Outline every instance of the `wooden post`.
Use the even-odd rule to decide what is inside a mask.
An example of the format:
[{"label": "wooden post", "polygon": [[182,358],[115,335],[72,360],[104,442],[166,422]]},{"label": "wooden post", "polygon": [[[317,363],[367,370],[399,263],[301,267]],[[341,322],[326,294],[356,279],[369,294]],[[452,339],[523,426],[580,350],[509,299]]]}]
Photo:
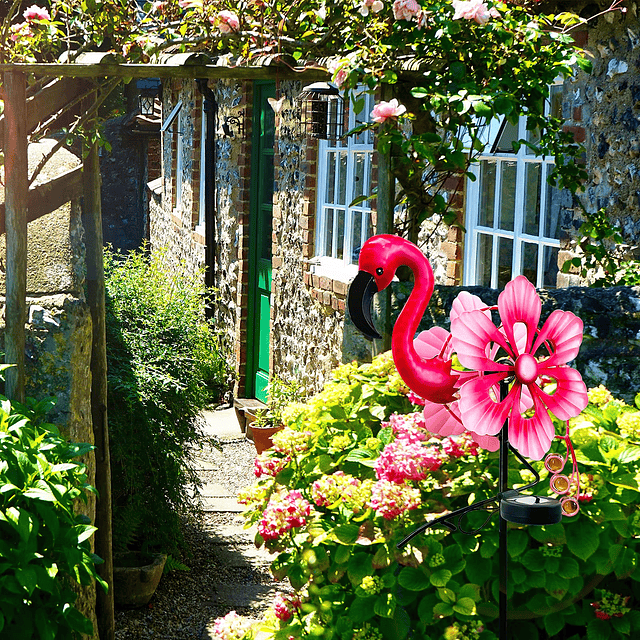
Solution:
[{"label": "wooden post", "polygon": [[4,74],[5,154],[5,212],[6,234],[6,307],[5,362],[17,365],[6,371],[6,382],[5,391],[7,398],[24,403],[25,387],[25,338],[26,304],[27,240],[28,157],[28,146],[26,130],[26,77],[22,72],[9,71]]},{"label": "wooden post", "polygon": [[115,640],[113,586],[112,523],[109,441],[107,414],[107,372],[105,322],[105,291],[101,205],[101,180],[97,144],[92,144],[84,163],[84,178],[83,223],[85,234],[87,273],[87,299],[91,311],[93,330],[91,365],[92,384],[91,389],[91,403],[93,430],[96,448],[96,487],[99,494],[96,510],[96,552],[105,562],[96,568],[109,587],[107,594],[101,587],[97,586],[97,609],[98,629],[100,640]]}]

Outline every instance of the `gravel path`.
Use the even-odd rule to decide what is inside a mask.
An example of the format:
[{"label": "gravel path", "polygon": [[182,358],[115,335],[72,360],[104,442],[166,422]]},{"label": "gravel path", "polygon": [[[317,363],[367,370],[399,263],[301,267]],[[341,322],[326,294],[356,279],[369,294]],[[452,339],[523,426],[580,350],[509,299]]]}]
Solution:
[{"label": "gravel path", "polygon": [[[252,543],[254,532],[241,530],[243,521],[239,514],[224,512],[206,512],[199,521],[185,524],[185,536],[193,555],[183,561],[190,567],[190,571],[173,571],[164,575],[154,597],[146,608],[130,610],[116,610],[116,639],[121,640],[134,640],[148,638],[167,640],[203,640],[211,638],[210,629],[214,619],[234,609],[240,614],[257,618],[267,605],[266,597],[279,587],[269,572],[264,555],[259,554]],[[253,466],[255,448],[251,442],[239,438],[231,441],[222,441],[222,452],[208,447],[197,454],[203,466],[202,480],[225,488],[230,496],[237,496],[239,490],[254,483]],[[241,593],[248,593],[250,597],[242,600]]]}]

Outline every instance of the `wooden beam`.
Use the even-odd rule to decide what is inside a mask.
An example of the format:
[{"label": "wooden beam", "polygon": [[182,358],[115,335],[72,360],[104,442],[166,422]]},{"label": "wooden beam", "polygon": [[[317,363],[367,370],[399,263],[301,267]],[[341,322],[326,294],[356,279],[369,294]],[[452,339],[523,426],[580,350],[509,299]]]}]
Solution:
[{"label": "wooden beam", "polygon": [[115,640],[113,585],[112,523],[109,437],[107,415],[107,369],[106,346],[105,293],[101,205],[101,181],[97,142],[90,147],[84,163],[84,193],[82,218],[85,234],[87,277],[87,297],[92,319],[91,390],[91,411],[96,452],[96,474],[95,483],[98,494],[96,510],[96,553],[105,561],[96,567],[101,577],[110,586],[107,593],[98,585],[97,590],[97,607],[98,633],[100,640]]},{"label": "wooden beam", "polygon": [[[61,111],[82,93],[90,88],[91,84],[87,79],[69,78],[54,78],[49,81],[38,91],[27,97],[26,106],[26,123],[27,133],[31,133],[40,123]],[[0,115],[0,142],[3,138],[4,132],[4,115]]]},{"label": "wooden beam", "polygon": [[[43,216],[56,210],[67,202],[80,198],[83,192],[83,176],[82,167],[80,166],[59,175],[48,182],[29,189],[27,199],[27,222],[31,222]],[[5,203],[0,203],[0,235],[5,232]]]},{"label": "wooden beam", "polygon": [[26,311],[27,235],[28,165],[28,146],[26,126],[26,77],[24,73],[16,71],[5,72],[3,82],[4,86],[5,140],[5,208],[6,240],[6,307],[5,362],[17,365],[6,371],[5,395],[11,400],[24,402],[25,386],[25,333]]},{"label": "wooden beam", "polygon": [[331,76],[327,71],[316,67],[292,69],[286,66],[275,65],[267,66],[235,66],[201,65],[171,66],[167,64],[123,64],[111,63],[89,64],[59,63],[19,63],[0,65],[0,71],[16,70],[41,76],[87,78],[118,77],[145,78],[153,77],[168,78],[248,79],[264,80],[283,79],[297,79],[305,81],[326,80]]}]

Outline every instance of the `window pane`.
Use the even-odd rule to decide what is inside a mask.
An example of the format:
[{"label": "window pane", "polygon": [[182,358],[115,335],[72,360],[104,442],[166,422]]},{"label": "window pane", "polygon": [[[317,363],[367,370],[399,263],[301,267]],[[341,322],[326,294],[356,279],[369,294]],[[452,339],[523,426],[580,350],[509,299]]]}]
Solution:
[{"label": "window pane", "polygon": [[541,166],[539,163],[527,163],[525,170],[524,231],[524,232],[530,235],[538,236],[540,231],[539,227],[540,215],[540,198]]},{"label": "window pane", "polygon": [[354,162],[353,191],[352,200],[353,200],[365,194],[366,181],[365,178],[365,166],[366,158],[364,153],[356,153],[354,156]]},{"label": "window pane", "polygon": [[335,204],[335,173],[336,169],[335,167],[337,154],[333,152],[327,154],[327,179],[325,201],[327,203]]},{"label": "window pane", "polygon": [[501,289],[505,287],[507,283],[511,280],[512,268],[513,244],[513,240],[508,238],[498,238],[498,288]]},{"label": "window pane", "polygon": [[330,208],[325,209],[325,238],[324,251],[323,255],[328,256],[333,256],[333,232],[334,210]]},{"label": "window pane", "polygon": [[550,115],[555,118],[562,118],[562,107],[563,85],[553,85],[550,89]]},{"label": "window pane", "polygon": [[362,220],[363,214],[359,212],[352,213],[352,249],[350,263],[351,264],[357,263],[362,243]]},{"label": "window pane", "polygon": [[493,237],[486,234],[478,234],[478,246],[476,272],[476,281],[479,286],[491,287],[491,282],[492,248],[493,244]]},{"label": "window pane", "polygon": [[518,126],[505,121],[504,127],[498,141],[494,152],[509,153],[513,153],[513,143],[519,139],[518,132]]},{"label": "window pane", "polygon": [[555,289],[557,286],[558,263],[559,247],[547,247],[544,248],[544,254],[543,267],[544,271],[543,276],[543,287],[547,289]]},{"label": "window pane", "polygon": [[560,211],[562,204],[563,194],[561,191],[547,183],[546,202],[544,221],[544,234],[546,237],[560,239],[560,225],[559,223]]},{"label": "window pane", "polygon": [[480,207],[478,215],[478,225],[493,228],[494,218],[495,194],[496,170],[496,162],[482,161],[480,169],[480,182],[479,186],[480,192]]},{"label": "window pane", "polygon": [[527,277],[527,279],[535,285],[537,285],[537,273],[538,251],[538,245],[531,243],[523,243],[522,250],[522,256],[521,273]]},{"label": "window pane", "polygon": [[339,154],[339,164],[337,168],[339,173],[338,180],[338,200],[337,204],[346,205],[347,173],[347,154],[343,152]]},{"label": "window pane", "polygon": [[336,211],[337,217],[337,228],[336,232],[337,248],[337,254],[335,257],[339,259],[343,259],[344,255],[344,250],[343,252],[344,244],[345,220],[345,214],[344,210],[340,209]]},{"label": "window pane", "polygon": [[500,217],[499,229],[512,231],[514,227],[516,180],[517,163],[513,162],[502,162],[500,165],[501,174]]}]

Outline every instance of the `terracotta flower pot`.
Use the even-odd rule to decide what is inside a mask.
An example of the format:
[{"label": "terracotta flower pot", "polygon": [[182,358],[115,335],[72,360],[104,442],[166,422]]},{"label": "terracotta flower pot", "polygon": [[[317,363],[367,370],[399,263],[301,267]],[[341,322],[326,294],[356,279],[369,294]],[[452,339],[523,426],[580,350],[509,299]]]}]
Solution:
[{"label": "terracotta flower pot", "polygon": [[166,554],[145,553],[132,551],[114,554],[113,580],[114,584],[114,598],[116,605],[123,607],[134,608],[143,606],[148,603],[155,592],[163,573],[164,566],[167,558]]},{"label": "terracotta flower pot", "polygon": [[283,426],[269,427],[259,427],[251,426],[252,437],[257,453],[259,454],[273,446],[272,437],[275,433],[283,429]]}]

